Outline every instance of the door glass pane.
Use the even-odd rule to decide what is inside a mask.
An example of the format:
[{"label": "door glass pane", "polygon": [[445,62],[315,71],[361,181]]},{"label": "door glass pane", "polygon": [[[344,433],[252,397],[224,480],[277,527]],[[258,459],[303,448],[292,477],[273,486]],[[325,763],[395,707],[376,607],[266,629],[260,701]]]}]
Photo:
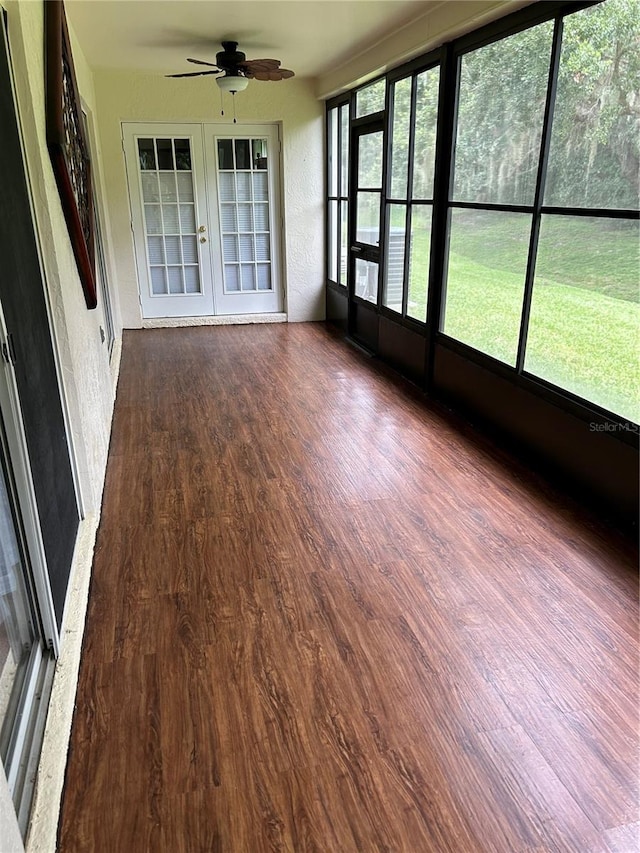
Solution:
[{"label": "door glass pane", "polygon": [[383,131],[360,135],[358,142],[358,187],[366,189],[380,189],[382,185]]},{"label": "door glass pane", "polygon": [[253,201],[268,201],[268,195],[267,174],[264,172],[256,172],[252,175],[253,191]]},{"label": "door glass pane", "polygon": [[267,204],[254,204],[253,209],[255,231],[269,232],[269,212]]},{"label": "door glass pane", "polygon": [[[177,202],[177,190],[175,176],[172,172],[167,174],[160,174],[159,177],[160,197],[163,202]],[[145,198],[146,201],[153,201],[153,198]]]},{"label": "door glass pane", "polygon": [[519,204],[528,205],[533,203],[537,174],[554,22],[549,21],[466,54],[462,57],[456,142],[453,199],[463,201]]},{"label": "door glass pane", "polygon": [[252,201],[252,175],[245,173],[238,173],[236,176],[236,187],[237,197],[239,201]]},{"label": "door glass pane", "polygon": [[182,259],[184,264],[197,264],[198,262],[197,242],[195,237],[189,236],[185,237],[182,237]]},{"label": "door glass pane", "polygon": [[235,166],[236,170],[246,170],[251,168],[250,143],[249,139],[235,139],[235,155],[236,159]]},{"label": "door glass pane", "polygon": [[257,289],[257,280],[255,268],[254,264],[241,264],[241,281],[242,291],[252,291]]},{"label": "door glass pane", "polygon": [[407,309],[406,315],[425,323],[427,312],[427,293],[429,276],[431,233],[432,209],[431,205],[413,205],[411,220],[411,238],[409,258],[409,279]]},{"label": "door glass pane", "polygon": [[256,170],[267,170],[267,139],[252,139],[251,143],[252,159],[252,168]]},{"label": "door glass pane", "polygon": [[228,292],[236,292],[240,291],[240,284],[239,267],[234,264],[225,264],[224,269],[225,290]]},{"label": "door glass pane", "polygon": [[175,158],[177,171],[191,170],[191,156],[189,139],[176,139],[174,142]]},{"label": "door glass pane", "polygon": [[255,235],[255,239],[256,261],[266,261],[270,260],[270,244],[269,235],[260,233]]},{"label": "door glass pane", "polygon": [[24,580],[26,568],[18,540],[6,475],[0,463],[0,743],[2,747],[0,758],[6,763],[11,731],[15,723],[18,699],[27,674],[27,667],[36,638]]},{"label": "door glass pane", "polygon": [[390,197],[394,199],[405,199],[407,195],[407,188],[409,153],[409,141],[411,117],[411,102],[412,78],[408,77],[394,84],[393,89],[392,144]]},{"label": "door glass pane", "polygon": [[138,139],[138,151],[140,168],[142,171],[147,170],[156,170],[156,165],[155,148],[153,139]]},{"label": "door glass pane", "polygon": [[199,270],[197,266],[185,266],[184,268],[185,286],[186,293],[200,293],[200,285]]},{"label": "door glass pane", "polygon": [[448,272],[446,286],[444,332],[478,350],[513,366],[516,362],[531,223],[531,215],[491,211],[453,210],[451,215]]},{"label": "door glass pane", "polygon": [[638,59],[640,36],[640,5],[619,0],[608,1],[568,16],[564,20],[558,84],[551,136],[549,169],[545,193],[545,204],[554,206],[637,209],[640,191],[638,163],[640,156],[640,129],[638,117],[640,65]]},{"label": "door glass pane", "polygon": [[379,192],[358,192],[357,197],[357,204],[356,241],[372,245],[378,245],[380,237],[379,229],[380,207],[380,201],[381,197]]},{"label": "door glass pane", "polygon": [[386,83],[384,78],[383,78],[366,87],[359,90],[356,95],[356,118],[371,114],[383,110],[385,105],[385,95]]},{"label": "door glass pane", "polygon": [[143,197],[148,202],[159,202],[160,198],[160,192],[157,173],[153,172],[154,173],[143,173],[141,176],[141,180],[143,191]]},{"label": "door glass pane", "polygon": [[640,227],[638,221],[549,215],[542,218],[525,358],[525,370],[636,423],[640,423],[640,300],[638,272],[640,268]]},{"label": "door glass pane", "polygon": [[229,139],[219,139],[217,142],[219,170],[232,170],[234,166],[233,153],[233,140]]},{"label": "door glass pane", "polygon": [[147,235],[162,235],[162,221],[159,205],[145,205],[145,215],[146,231]]},{"label": "door glass pane", "polygon": [[163,205],[162,208],[163,228],[165,234],[178,234],[180,231],[178,205]]},{"label": "door glass pane", "polygon": [[258,289],[264,291],[271,290],[271,270],[270,265],[264,264],[258,264],[257,268],[258,280]]},{"label": "door glass pane", "polygon": [[174,168],[172,139],[156,139],[156,144],[158,167],[159,170],[173,170]]},{"label": "door glass pane", "polygon": [[389,205],[389,230],[386,237],[385,254],[385,286],[383,298],[383,305],[397,312],[402,312],[402,305],[404,274],[406,224],[406,205]]},{"label": "door glass pane", "polygon": [[168,274],[169,292],[172,294],[183,294],[183,286],[182,271],[181,267],[168,267],[167,270]]},{"label": "door glass pane", "polygon": [[416,109],[414,135],[413,180],[413,199],[431,199],[433,194],[438,108],[439,80],[439,68],[435,67],[416,76]]},{"label": "door glass pane", "polygon": [[164,267],[151,267],[150,270],[152,295],[165,295],[167,292],[167,286],[166,271]]},{"label": "door glass pane", "polygon": [[373,303],[377,303],[378,287],[378,264],[376,263],[357,258],[355,264],[355,294],[363,299]]},{"label": "door glass pane", "polygon": [[194,201],[193,186],[193,180],[191,175],[178,173],[176,176],[179,198],[180,202],[191,203]]},{"label": "door glass pane", "polygon": [[165,245],[165,255],[167,264],[180,264],[182,260],[181,252],[180,237],[174,236],[167,236],[164,241]]},{"label": "door glass pane", "polygon": [[179,211],[181,233],[185,234],[188,233],[195,233],[196,229],[195,218],[195,211],[193,205],[189,205],[181,204]]}]

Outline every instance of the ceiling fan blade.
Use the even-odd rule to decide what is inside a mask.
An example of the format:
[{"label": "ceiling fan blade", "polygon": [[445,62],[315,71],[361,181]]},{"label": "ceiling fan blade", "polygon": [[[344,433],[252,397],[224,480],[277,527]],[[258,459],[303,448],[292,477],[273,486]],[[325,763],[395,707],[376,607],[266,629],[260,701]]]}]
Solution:
[{"label": "ceiling fan blade", "polygon": [[165,77],[172,78],[192,77],[199,76],[204,76],[218,74],[220,73],[218,69],[214,71],[209,71],[186,73],[175,74],[169,75],[165,75]]},{"label": "ceiling fan blade", "polygon": [[280,65],[280,61],[275,59],[257,59],[253,60],[246,60],[240,63],[239,63],[242,67],[250,69],[254,71],[267,71],[277,69]]},{"label": "ceiling fan blade", "polygon": [[278,69],[266,70],[261,70],[246,75],[260,81],[278,81],[295,76],[294,72],[287,69],[276,68]]},{"label": "ceiling fan blade", "polygon": [[192,58],[187,58],[187,61],[191,63],[203,65],[208,66],[215,68],[219,67],[215,64],[208,62]]}]

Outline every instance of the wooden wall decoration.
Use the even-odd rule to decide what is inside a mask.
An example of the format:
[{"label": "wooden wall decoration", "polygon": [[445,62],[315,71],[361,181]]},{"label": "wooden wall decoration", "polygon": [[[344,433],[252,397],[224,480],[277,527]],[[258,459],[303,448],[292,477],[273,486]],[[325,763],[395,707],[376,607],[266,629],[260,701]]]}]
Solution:
[{"label": "wooden wall decoration", "polygon": [[62,0],[49,0],[45,3],[46,93],[46,127],[47,143],[85,298],[87,309],[95,308],[97,304],[95,264],[94,220],[90,157],[82,119],[82,112],[73,63],[68,29]]}]

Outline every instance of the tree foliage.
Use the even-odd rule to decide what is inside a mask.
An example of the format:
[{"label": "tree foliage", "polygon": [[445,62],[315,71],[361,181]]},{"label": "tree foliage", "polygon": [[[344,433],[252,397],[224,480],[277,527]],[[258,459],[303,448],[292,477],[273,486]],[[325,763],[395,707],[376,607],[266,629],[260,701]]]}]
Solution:
[{"label": "tree foliage", "polygon": [[548,187],[545,203],[574,206],[637,208],[639,195],[640,140],[640,7],[636,0],[608,0],[565,18],[556,104],[553,124]]}]

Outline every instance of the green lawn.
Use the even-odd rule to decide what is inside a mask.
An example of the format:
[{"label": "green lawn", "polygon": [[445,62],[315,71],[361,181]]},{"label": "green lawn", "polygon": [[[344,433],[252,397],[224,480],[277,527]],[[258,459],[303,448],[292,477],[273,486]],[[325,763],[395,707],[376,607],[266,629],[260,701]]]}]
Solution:
[{"label": "green lawn", "polygon": [[[624,224],[556,216],[542,227],[525,362],[526,370],[637,423],[640,419],[640,325],[638,236],[638,223]],[[444,332],[511,365],[515,365],[522,303],[530,218],[518,215],[461,212],[452,227]],[[417,315],[426,303],[426,252],[428,236],[424,233],[415,244],[411,297]]]}]

